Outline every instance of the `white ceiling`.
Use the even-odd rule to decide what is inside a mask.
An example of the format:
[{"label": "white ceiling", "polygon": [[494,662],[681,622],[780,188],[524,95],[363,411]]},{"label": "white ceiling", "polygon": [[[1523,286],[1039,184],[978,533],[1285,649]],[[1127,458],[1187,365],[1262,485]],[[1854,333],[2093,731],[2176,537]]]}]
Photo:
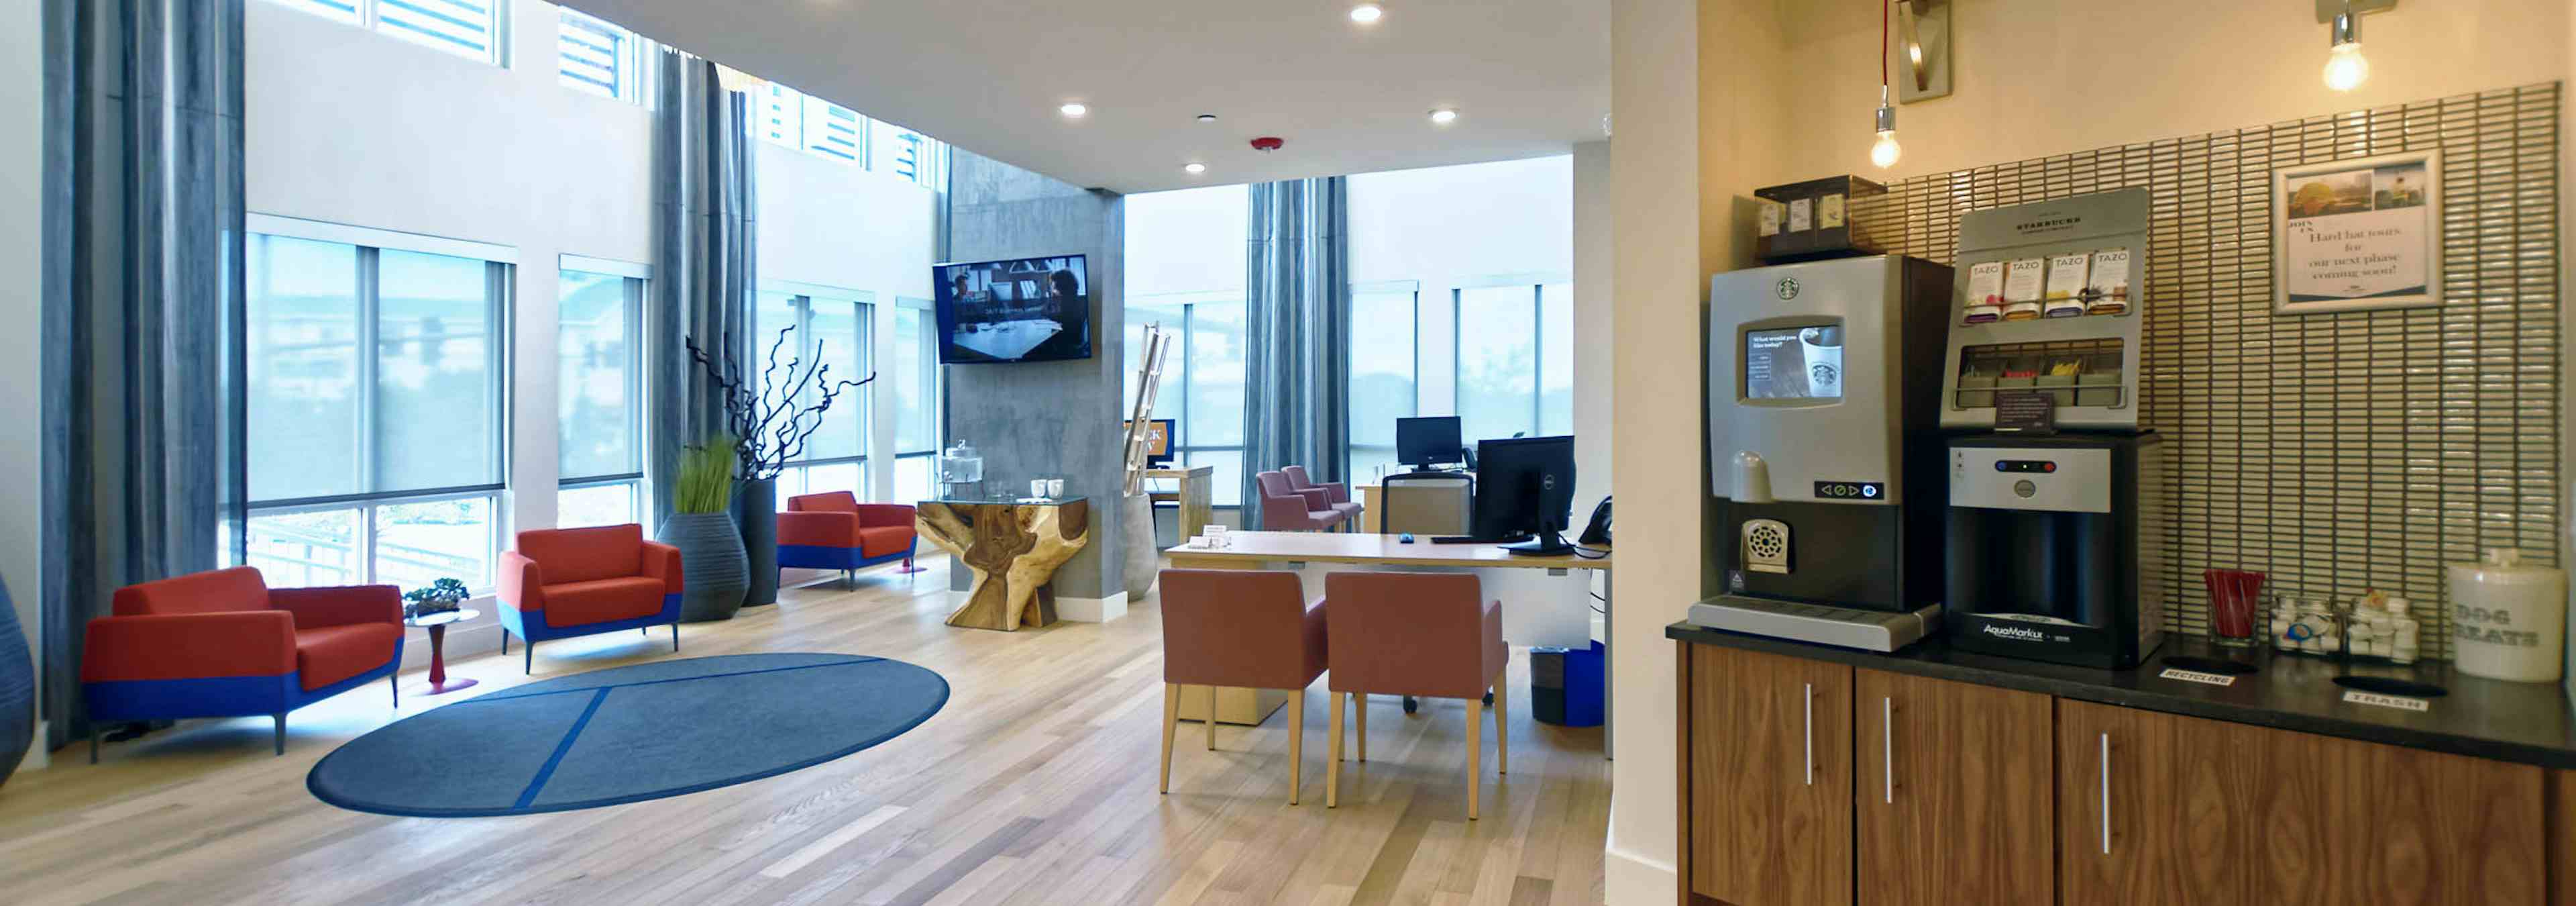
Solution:
[{"label": "white ceiling", "polygon": [[[1511,159],[1567,152],[1575,142],[1599,139],[1610,101],[1607,0],[1385,0],[1386,16],[1372,27],[1351,23],[1346,0],[573,0],[569,4],[666,43],[997,159],[1080,185],[1128,192]],[[1446,105],[1462,111],[1455,124],[1434,128],[1426,113]],[[1254,136],[1282,136],[1285,149],[1265,154],[1247,147]],[[1088,117],[1070,122],[1056,112],[1069,99],[1089,104]],[[1191,160],[1207,164],[1204,176],[1182,172]],[[1214,125],[1194,121],[1201,112],[1220,116]]]}]

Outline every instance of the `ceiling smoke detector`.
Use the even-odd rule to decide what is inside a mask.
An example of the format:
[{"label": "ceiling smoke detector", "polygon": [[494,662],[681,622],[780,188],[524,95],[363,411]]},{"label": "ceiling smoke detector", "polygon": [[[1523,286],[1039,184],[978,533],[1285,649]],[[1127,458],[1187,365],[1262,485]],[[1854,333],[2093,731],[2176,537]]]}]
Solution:
[{"label": "ceiling smoke detector", "polygon": [[1254,150],[1268,152],[1277,150],[1284,146],[1284,139],[1277,137],[1270,137],[1266,136],[1252,139],[1249,144]]}]

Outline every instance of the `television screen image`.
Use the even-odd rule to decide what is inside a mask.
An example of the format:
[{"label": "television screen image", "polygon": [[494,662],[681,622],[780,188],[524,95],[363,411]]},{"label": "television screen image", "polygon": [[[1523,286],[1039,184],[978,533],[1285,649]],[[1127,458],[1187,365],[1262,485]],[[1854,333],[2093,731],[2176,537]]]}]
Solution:
[{"label": "television screen image", "polygon": [[941,336],[940,360],[946,364],[1051,361],[1092,357],[1091,304],[1085,256],[1075,255],[972,263],[941,264],[933,268]]}]

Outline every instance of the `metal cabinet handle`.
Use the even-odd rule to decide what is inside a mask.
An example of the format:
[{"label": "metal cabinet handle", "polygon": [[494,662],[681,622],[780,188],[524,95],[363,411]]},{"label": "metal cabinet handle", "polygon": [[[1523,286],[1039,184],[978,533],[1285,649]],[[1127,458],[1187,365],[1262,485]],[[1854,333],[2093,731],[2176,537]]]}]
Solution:
[{"label": "metal cabinet handle", "polygon": [[1884,774],[1884,802],[1891,805],[1893,801],[1893,770],[1892,697],[1883,697],[1883,729],[1882,734]]},{"label": "metal cabinet handle", "polygon": [[1814,781],[1813,728],[1813,687],[1811,682],[1805,685],[1804,701],[1805,717],[1805,784],[1812,787]]},{"label": "metal cabinet handle", "polygon": [[2111,844],[2111,809],[2109,739],[2106,731],[2100,735],[2099,761],[2100,771],[2100,801],[2101,823],[2100,838],[2102,854],[2109,855]]}]

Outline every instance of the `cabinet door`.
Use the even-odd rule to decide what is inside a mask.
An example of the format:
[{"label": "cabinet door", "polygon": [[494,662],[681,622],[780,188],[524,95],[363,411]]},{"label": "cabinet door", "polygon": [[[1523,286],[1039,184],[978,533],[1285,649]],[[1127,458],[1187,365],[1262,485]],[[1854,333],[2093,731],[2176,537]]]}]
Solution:
[{"label": "cabinet door", "polygon": [[1690,892],[1734,906],[1847,906],[1852,902],[1851,765],[1851,667],[1703,645],[1685,645],[1684,759],[1688,774],[1684,810]]},{"label": "cabinet door", "polygon": [[1855,733],[1858,902],[1867,906],[1974,903],[1983,906],[2049,906],[2054,900],[2052,699],[2046,695],[1859,669],[1855,697]]},{"label": "cabinet door", "polygon": [[2060,884],[2063,904],[2311,903],[2356,906],[2372,904],[2539,904],[2545,895],[2542,772],[2536,767],[2073,701],[2058,703]]}]

